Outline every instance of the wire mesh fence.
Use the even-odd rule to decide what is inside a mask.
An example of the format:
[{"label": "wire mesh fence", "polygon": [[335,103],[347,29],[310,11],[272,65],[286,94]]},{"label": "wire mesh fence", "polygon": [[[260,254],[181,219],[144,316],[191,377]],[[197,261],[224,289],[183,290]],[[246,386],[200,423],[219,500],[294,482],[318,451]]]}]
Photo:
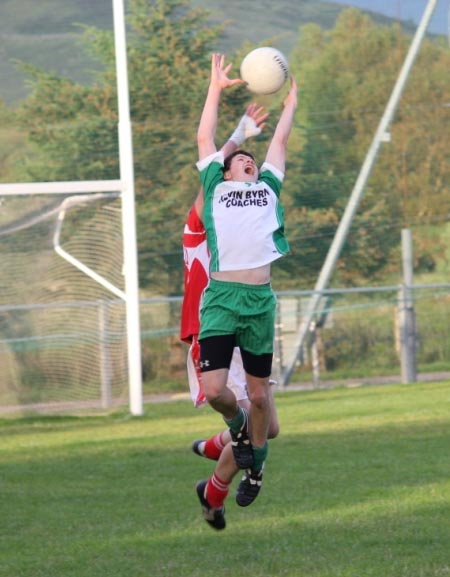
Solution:
[{"label": "wire mesh fence", "polygon": [[[123,301],[97,301],[21,306],[0,306],[0,316],[9,321],[0,327],[0,412],[80,410],[87,407],[105,409],[127,403],[125,335],[122,327]],[[399,315],[402,305],[401,286],[326,291],[321,312],[310,325],[309,336],[300,352],[290,386],[318,387],[349,382],[381,382],[388,377],[401,383],[401,334]],[[187,346],[179,340],[179,325],[181,297],[142,299],[141,306],[144,393],[148,399],[157,394],[187,393],[186,364]],[[418,379],[423,375],[450,375],[450,284],[419,285],[413,289],[413,308],[415,315],[415,358]],[[278,312],[273,375],[279,382],[286,364],[292,361],[298,327],[301,321],[312,291],[289,291],[278,294]],[[41,319],[58,318],[51,331]],[[10,334],[11,326],[15,327],[14,337]]]}]

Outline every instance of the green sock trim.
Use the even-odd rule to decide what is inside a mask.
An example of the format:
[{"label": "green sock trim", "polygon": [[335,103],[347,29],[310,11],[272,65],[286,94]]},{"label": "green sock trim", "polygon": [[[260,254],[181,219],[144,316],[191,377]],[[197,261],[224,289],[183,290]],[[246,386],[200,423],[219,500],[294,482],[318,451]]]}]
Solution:
[{"label": "green sock trim", "polygon": [[253,447],[253,452],[254,462],[252,468],[253,470],[257,471],[261,470],[265,461],[267,457],[268,451],[268,442],[262,447]]},{"label": "green sock trim", "polygon": [[227,425],[234,433],[238,433],[244,424],[246,418],[246,414],[242,407],[238,407],[238,411],[232,419],[225,419],[224,417],[224,420]]}]

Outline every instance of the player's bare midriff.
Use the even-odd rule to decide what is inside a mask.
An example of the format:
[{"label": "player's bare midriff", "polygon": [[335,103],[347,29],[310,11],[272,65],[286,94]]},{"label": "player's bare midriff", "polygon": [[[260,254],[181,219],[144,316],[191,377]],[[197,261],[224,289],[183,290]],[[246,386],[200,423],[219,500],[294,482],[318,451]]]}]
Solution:
[{"label": "player's bare midriff", "polygon": [[235,282],[253,285],[258,285],[270,283],[270,279],[271,267],[269,263],[260,267],[233,271],[224,271],[212,272],[211,277],[216,280],[228,282]]}]

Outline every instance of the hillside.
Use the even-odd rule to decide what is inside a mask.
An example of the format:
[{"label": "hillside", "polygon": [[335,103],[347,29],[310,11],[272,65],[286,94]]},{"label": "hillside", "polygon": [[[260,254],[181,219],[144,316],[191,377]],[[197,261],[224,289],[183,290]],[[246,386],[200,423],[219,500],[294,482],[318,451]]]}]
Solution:
[{"label": "hillside", "polygon": [[[78,24],[92,25],[102,28],[112,28],[112,0],[38,0],[4,0],[0,5],[0,76],[2,80],[0,87],[0,98],[12,105],[26,95],[27,91],[25,80],[14,64],[13,60],[21,60],[88,84],[95,65],[84,52],[78,41]],[[268,0],[260,0],[257,6],[250,0],[191,0],[191,6],[208,9],[212,14],[212,22],[229,21],[220,50],[228,51],[235,46],[241,46],[245,41],[253,43],[269,40],[288,53],[294,42],[300,26],[313,21],[325,28],[332,27],[337,16],[344,7],[335,3],[318,0],[280,0],[275,3]],[[378,22],[391,22],[387,17],[372,14]]]}]

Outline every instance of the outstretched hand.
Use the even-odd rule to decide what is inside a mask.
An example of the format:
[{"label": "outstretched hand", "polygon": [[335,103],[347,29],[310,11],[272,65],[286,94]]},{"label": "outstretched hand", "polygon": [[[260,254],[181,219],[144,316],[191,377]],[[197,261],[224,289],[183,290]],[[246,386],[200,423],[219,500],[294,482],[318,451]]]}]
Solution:
[{"label": "outstretched hand", "polygon": [[252,119],[255,125],[259,128],[259,132],[264,129],[266,125],[266,121],[270,114],[266,112],[264,107],[260,106],[256,103],[251,103],[247,108],[245,113],[248,117]]},{"label": "outstretched hand", "polygon": [[220,53],[213,53],[211,63],[211,75],[210,84],[218,87],[222,89],[231,86],[244,83],[242,79],[238,78],[232,79],[228,77],[228,75],[232,67],[231,63],[225,65],[225,55]]},{"label": "outstretched hand", "polygon": [[236,147],[240,147],[248,138],[259,135],[265,126],[265,121],[269,115],[265,112],[265,108],[255,103],[251,103],[246,109],[245,113],[240,120],[235,130],[228,140],[234,142]]},{"label": "outstretched hand", "polygon": [[297,106],[297,101],[298,87],[295,79],[293,75],[291,75],[290,78],[290,88],[288,93],[284,101],[284,106],[291,106],[295,109]]}]

